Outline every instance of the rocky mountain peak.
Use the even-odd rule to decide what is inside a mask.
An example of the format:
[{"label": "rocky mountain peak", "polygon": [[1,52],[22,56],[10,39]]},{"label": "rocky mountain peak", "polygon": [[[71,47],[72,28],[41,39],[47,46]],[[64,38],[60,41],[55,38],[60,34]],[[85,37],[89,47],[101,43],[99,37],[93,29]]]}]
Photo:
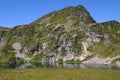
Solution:
[{"label": "rocky mountain peak", "polygon": [[80,5],[77,6],[73,8],[76,8],[74,10],[74,14],[75,16],[79,16],[79,17],[81,20],[82,21],[86,23],[95,23],[95,21],[91,16],[90,14],[84,6]]},{"label": "rocky mountain peak", "polygon": [[77,6],[73,8],[75,8],[75,15],[80,15],[89,14],[87,10],[84,6],[80,5]]},{"label": "rocky mountain peak", "polygon": [[75,24],[82,23],[88,24],[95,23],[95,21],[91,16],[89,12],[88,12],[86,8],[81,5],[77,6],[73,7],[75,6],[70,6],[60,10],[52,12],[38,19],[34,22],[31,24],[40,24],[44,23],[44,25],[46,21],[46,23],[50,23],[53,24],[51,23],[56,24],[65,24],[70,22],[71,21],[75,23]]}]

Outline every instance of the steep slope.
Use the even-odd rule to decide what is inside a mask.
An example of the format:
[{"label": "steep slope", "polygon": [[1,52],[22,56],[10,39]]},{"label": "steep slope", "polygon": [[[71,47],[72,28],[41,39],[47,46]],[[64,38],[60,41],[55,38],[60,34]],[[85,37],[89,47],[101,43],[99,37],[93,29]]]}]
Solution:
[{"label": "steep slope", "polygon": [[6,43],[3,38],[5,35],[5,34],[11,29],[7,28],[0,26],[0,48],[2,48]]},{"label": "steep slope", "polygon": [[0,62],[7,62],[11,63],[11,61],[21,61],[28,62],[32,61],[43,62],[76,62],[87,63],[112,64],[120,64],[119,59],[120,61],[119,53],[120,51],[119,46],[120,38],[119,40],[120,28],[120,23],[116,21],[112,21],[101,23],[96,23],[94,19],[90,16],[89,12],[81,5],[74,7],[68,7],[61,10],[50,13],[44,16],[30,24],[26,25],[20,25],[13,28],[5,32],[6,33],[0,32],[4,35],[2,39],[3,39],[1,43],[5,42],[5,46],[0,47]]}]

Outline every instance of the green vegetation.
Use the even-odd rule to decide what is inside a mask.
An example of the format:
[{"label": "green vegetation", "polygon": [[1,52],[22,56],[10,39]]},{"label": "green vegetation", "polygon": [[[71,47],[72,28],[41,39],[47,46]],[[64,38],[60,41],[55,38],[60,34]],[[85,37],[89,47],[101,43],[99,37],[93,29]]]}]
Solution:
[{"label": "green vegetation", "polygon": [[119,46],[120,44],[114,44],[111,42],[107,42],[109,41],[105,42],[101,41],[102,42],[92,44],[88,49],[90,51],[94,53],[95,54],[97,54],[101,57],[106,57],[111,56],[109,57],[114,57],[118,55],[120,55],[120,47]]},{"label": "green vegetation", "polygon": [[[110,21],[102,23],[95,23],[94,19],[90,16],[89,12],[81,5],[74,7],[73,6],[69,7],[67,7],[58,11],[55,11],[44,16],[38,19],[30,24],[24,25],[18,25],[11,29],[7,28],[4,28],[0,26],[0,62],[8,62],[9,58],[14,57],[16,53],[12,47],[14,43],[18,43],[20,44],[22,49],[21,48],[20,53],[25,53],[24,55],[25,57],[23,58],[32,58],[31,62],[40,62],[42,58],[43,59],[45,59],[47,63],[48,61],[48,59],[42,54],[47,54],[52,53],[53,55],[52,57],[57,58],[54,56],[62,56],[62,59],[61,58],[58,62],[62,63],[63,61],[63,57],[64,57],[70,52],[74,53],[74,56],[82,56],[83,52],[86,52],[85,54],[87,54],[87,51],[84,51],[87,49],[92,55],[92,53],[95,55],[87,56],[86,55],[86,59],[82,60],[84,61],[88,60],[97,55],[101,57],[115,57],[119,55],[120,55],[120,23],[116,21]],[[82,61],[76,60],[78,61],[74,61],[74,57],[72,60],[65,61],[68,63],[79,63]],[[96,39],[100,40],[100,42],[95,42]],[[38,53],[35,57],[34,55],[36,51]],[[83,46],[82,42],[86,42],[85,43]],[[114,64],[117,61],[113,61]],[[40,53],[42,51],[45,53]],[[87,48],[88,45],[89,48]],[[28,59],[23,59],[26,60]]]},{"label": "green vegetation", "polygon": [[120,58],[118,58],[114,60],[113,59],[112,64],[114,64],[118,61],[119,63],[120,59]]},{"label": "green vegetation", "polygon": [[25,69],[21,70],[17,69],[0,69],[0,80],[120,80],[120,75],[119,77],[120,71],[118,70],[110,70],[94,69],[80,69],[76,68],[78,69],[61,68],[38,68],[36,69]]},{"label": "green vegetation", "polygon": [[73,60],[69,60],[65,61],[66,63],[71,64],[77,64],[78,62],[78,64],[82,62],[80,60],[76,60],[72,59]]},{"label": "green vegetation", "polygon": [[15,52],[14,52],[9,49],[10,50],[5,50],[5,49],[0,52],[1,53],[2,53],[0,56],[0,63],[7,63],[9,59],[10,58],[15,56]]},{"label": "green vegetation", "polygon": [[91,54],[93,55],[88,56],[82,61],[81,62],[89,60],[94,57],[95,57],[96,54]]},{"label": "green vegetation", "polygon": [[62,58],[57,61],[60,65],[61,64],[63,63],[63,59]]},{"label": "green vegetation", "polygon": [[99,55],[101,57],[108,57],[108,56],[112,57],[120,55],[120,46],[119,48],[120,42],[119,44],[120,40],[120,35],[119,31],[120,31],[119,25],[120,25],[117,21],[108,21],[110,22],[99,23],[101,24],[96,24],[91,26],[91,30],[94,30],[92,31],[100,35],[103,35],[103,37],[99,43],[94,43],[87,49],[90,51],[94,53]]},{"label": "green vegetation", "polygon": [[43,56],[43,52],[42,52],[38,54],[30,61],[33,62],[40,62],[41,61]]},{"label": "green vegetation", "polygon": [[[67,8],[61,10],[61,11],[54,13],[54,17],[53,15],[51,19],[50,18],[50,23],[55,24],[59,24],[57,23],[61,24],[62,22],[62,24],[66,22],[67,22],[67,17],[70,16],[73,10],[73,7],[69,7]],[[66,9],[67,9],[67,10],[66,11]]]},{"label": "green vegetation", "polygon": [[117,32],[120,28],[119,27],[119,23],[116,21],[108,21],[110,22],[106,22],[97,24],[91,26],[91,29],[95,32],[101,35],[103,35],[107,33],[108,34],[112,35],[113,34],[117,34]]},{"label": "green vegetation", "polygon": [[67,63],[74,63],[74,59],[70,60],[64,61]]}]

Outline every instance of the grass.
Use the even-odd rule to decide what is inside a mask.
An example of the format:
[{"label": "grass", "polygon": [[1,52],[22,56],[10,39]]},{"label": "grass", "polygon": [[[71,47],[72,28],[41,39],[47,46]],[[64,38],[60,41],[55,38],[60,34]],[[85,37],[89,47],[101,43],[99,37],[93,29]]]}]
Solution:
[{"label": "grass", "polygon": [[73,59],[65,61],[65,63],[72,64],[78,64],[82,62],[80,60],[76,60]]},{"label": "grass", "polygon": [[98,43],[93,43],[93,44],[89,46],[88,51],[92,52],[96,54],[98,54],[99,57],[104,57],[102,58],[110,57],[114,57],[120,55],[120,46],[119,48],[120,43],[116,44],[115,45],[112,41],[108,42],[110,41],[101,41]]},{"label": "grass", "polygon": [[118,70],[111,70],[95,69],[83,69],[75,68],[77,69],[65,68],[37,68],[35,69],[21,69],[23,70],[17,69],[0,69],[0,80],[120,80],[120,75],[119,77],[120,71]]}]

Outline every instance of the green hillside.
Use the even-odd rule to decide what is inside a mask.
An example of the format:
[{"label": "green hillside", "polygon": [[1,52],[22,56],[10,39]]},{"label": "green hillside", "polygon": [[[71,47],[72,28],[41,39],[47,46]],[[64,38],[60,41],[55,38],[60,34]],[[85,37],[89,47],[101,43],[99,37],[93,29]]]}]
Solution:
[{"label": "green hillside", "polygon": [[56,11],[49,13],[33,22],[29,24],[25,25],[19,25],[12,28],[11,29],[0,27],[0,61],[1,63],[8,62],[29,62],[70,62],[76,63],[74,62],[86,63],[107,64],[111,64],[120,65],[120,23],[114,20],[101,23],[98,23],[91,17],[89,12],[81,5],[74,7],[73,6],[64,8],[64,9]]}]

